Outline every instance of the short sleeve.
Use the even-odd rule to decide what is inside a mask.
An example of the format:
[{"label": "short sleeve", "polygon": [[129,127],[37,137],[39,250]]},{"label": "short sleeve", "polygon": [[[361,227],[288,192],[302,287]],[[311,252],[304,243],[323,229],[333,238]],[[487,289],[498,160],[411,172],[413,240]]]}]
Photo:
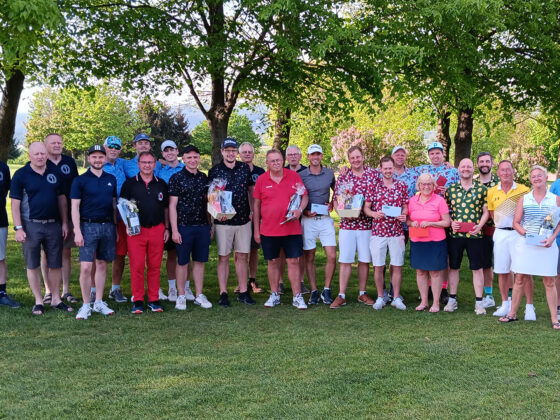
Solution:
[{"label": "short sleeve", "polygon": [[438,211],[440,215],[449,214],[449,208],[446,202],[442,197],[438,205]]},{"label": "short sleeve", "polygon": [[73,199],[82,199],[81,181],[79,177],[76,178],[75,177],[71,185],[70,194],[70,198]]},{"label": "short sleeve", "polygon": [[176,173],[170,178],[168,188],[168,192],[169,196],[179,196],[180,188],[179,181],[179,177],[180,177],[179,173]]},{"label": "short sleeve", "polygon": [[22,200],[23,196],[23,189],[22,178],[20,170],[19,170],[15,172],[15,173],[11,183],[10,193],[9,197],[15,199],[19,200]]},{"label": "short sleeve", "polygon": [[262,196],[262,192],[261,188],[262,184],[262,178],[260,177],[256,180],[255,187],[253,193],[253,198],[261,200]]},{"label": "short sleeve", "polygon": [[128,200],[132,197],[130,197],[131,183],[133,181],[127,180],[127,182],[126,180],[122,186],[120,196]]}]

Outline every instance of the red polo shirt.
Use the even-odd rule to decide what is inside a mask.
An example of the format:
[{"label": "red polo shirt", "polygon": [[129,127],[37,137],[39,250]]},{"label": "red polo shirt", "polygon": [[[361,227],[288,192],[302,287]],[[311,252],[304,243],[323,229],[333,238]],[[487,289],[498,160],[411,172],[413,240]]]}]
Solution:
[{"label": "red polo shirt", "polygon": [[[296,220],[281,224],[280,223],[284,221],[292,195],[296,193],[295,185],[299,183],[303,185],[301,178],[296,172],[288,169],[283,169],[283,175],[279,184],[271,179],[270,171],[267,171],[258,178],[255,186],[253,196],[261,201],[261,217],[260,234],[267,236],[277,236],[298,235],[302,233],[300,221]],[[304,194],[307,195],[307,190]]]}]

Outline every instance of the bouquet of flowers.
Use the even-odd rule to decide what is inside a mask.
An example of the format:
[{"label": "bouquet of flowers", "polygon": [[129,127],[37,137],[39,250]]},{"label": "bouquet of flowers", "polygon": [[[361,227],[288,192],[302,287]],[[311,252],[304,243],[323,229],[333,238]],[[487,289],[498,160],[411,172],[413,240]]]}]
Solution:
[{"label": "bouquet of flowers", "polygon": [[340,217],[359,217],[364,202],[364,198],[363,194],[356,194],[353,192],[354,184],[350,181],[344,181],[339,184],[337,190],[337,205],[336,210]]},{"label": "bouquet of flowers", "polygon": [[140,228],[139,211],[135,199],[128,200],[121,197],[119,198],[117,207],[122,219],[126,224],[128,231],[129,236],[134,236],[140,234]]},{"label": "bouquet of flowers", "polygon": [[232,204],[232,192],[224,190],[228,181],[221,178],[216,178],[210,183],[208,191],[208,212],[215,218],[221,218],[225,216],[229,219],[233,217],[236,213],[236,212]]},{"label": "bouquet of flowers", "polygon": [[291,196],[286,215],[284,220],[281,224],[285,223],[290,220],[294,217],[294,211],[300,208],[302,197],[306,190],[304,185],[301,183],[297,183],[291,188],[295,189],[295,193]]}]

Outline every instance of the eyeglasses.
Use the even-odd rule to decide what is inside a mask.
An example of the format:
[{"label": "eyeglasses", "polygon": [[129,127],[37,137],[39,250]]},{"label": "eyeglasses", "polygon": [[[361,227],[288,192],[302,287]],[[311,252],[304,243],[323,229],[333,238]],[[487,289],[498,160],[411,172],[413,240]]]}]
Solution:
[{"label": "eyeglasses", "polygon": [[117,145],[108,145],[110,146],[106,146],[110,149],[121,150],[121,147]]},{"label": "eyeglasses", "polygon": [[301,155],[298,153],[290,153],[292,154],[288,154],[285,156],[290,157],[297,157]]},{"label": "eyeglasses", "polygon": [[145,165],[153,165],[156,163],[153,161],[139,161],[140,164]]}]

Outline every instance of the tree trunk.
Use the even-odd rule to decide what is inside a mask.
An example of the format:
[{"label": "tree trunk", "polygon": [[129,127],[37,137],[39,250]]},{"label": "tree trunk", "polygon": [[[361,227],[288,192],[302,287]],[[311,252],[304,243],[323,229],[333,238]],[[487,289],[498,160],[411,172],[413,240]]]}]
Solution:
[{"label": "tree trunk", "polygon": [[0,106],[0,160],[5,162],[8,158],[11,144],[12,144],[15,130],[16,118],[21,94],[23,89],[25,76],[20,70],[15,70],[7,81],[4,89]]},{"label": "tree trunk", "polygon": [[212,138],[212,153],[211,157],[213,166],[221,162],[222,158],[221,151],[221,144],[227,136],[228,127],[230,116],[230,114],[226,113],[223,107],[217,107],[213,113],[209,112],[207,117]]},{"label": "tree trunk", "polygon": [[450,119],[451,113],[445,110],[438,116],[437,129],[436,140],[442,144],[444,148],[444,156],[445,162],[449,160],[450,149],[451,145],[450,130]]},{"label": "tree trunk", "polygon": [[454,140],[455,144],[455,156],[454,165],[456,168],[462,159],[471,157],[472,136],[473,128],[473,109],[467,108],[463,108],[458,111],[458,120],[457,129]]},{"label": "tree trunk", "polygon": [[273,144],[273,148],[277,149],[281,151],[283,156],[285,156],[285,151],[289,144],[290,133],[291,127],[290,128],[291,110],[290,108],[285,108],[285,109],[278,105],[277,112],[277,118],[275,124],[275,131]]}]

